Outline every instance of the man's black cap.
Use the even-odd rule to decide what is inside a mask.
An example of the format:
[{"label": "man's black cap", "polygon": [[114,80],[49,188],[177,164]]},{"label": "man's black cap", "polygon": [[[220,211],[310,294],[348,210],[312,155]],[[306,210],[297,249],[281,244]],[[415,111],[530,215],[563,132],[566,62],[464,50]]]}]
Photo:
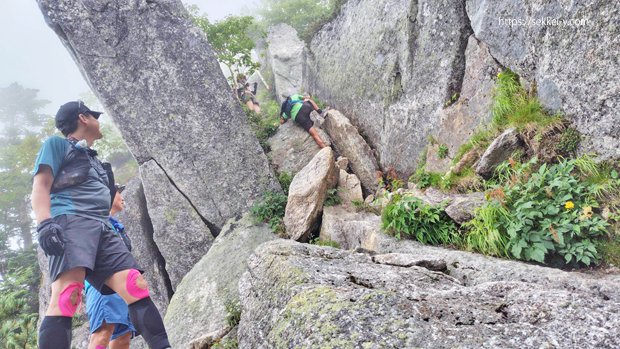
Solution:
[{"label": "man's black cap", "polygon": [[57,128],[61,130],[67,125],[72,124],[74,120],[77,120],[79,114],[89,114],[98,119],[102,112],[94,111],[90,110],[82,101],[78,100],[65,103],[61,106],[56,114],[55,119],[55,123]]},{"label": "man's black cap", "polygon": [[115,184],[116,189],[118,193],[121,193],[126,187],[125,185]]}]

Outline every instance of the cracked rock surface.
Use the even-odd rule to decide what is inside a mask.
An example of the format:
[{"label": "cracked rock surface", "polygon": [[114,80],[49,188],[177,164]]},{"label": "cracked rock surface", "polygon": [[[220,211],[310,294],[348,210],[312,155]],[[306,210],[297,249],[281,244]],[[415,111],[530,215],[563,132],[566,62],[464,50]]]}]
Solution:
[{"label": "cracked rock surface", "polygon": [[[618,347],[620,343],[616,330],[620,325],[620,281],[617,276],[597,279],[584,275],[508,261],[497,261],[477,255],[409,244],[401,247],[406,253],[375,256],[281,240],[262,244],[248,262],[248,269],[239,284],[242,303],[242,316],[238,332],[240,348],[312,348],[321,346],[347,348],[521,348]],[[478,269],[485,277],[470,273],[467,280],[460,269]],[[513,268],[512,274],[502,273]]]}]

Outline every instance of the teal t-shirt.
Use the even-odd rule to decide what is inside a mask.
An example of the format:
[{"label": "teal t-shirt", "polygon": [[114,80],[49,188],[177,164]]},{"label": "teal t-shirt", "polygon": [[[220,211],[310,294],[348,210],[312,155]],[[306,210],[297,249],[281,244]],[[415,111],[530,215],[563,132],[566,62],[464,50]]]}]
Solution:
[{"label": "teal t-shirt", "polygon": [[[86,181],[78,185],[72,186],[51,194],[51,214],[53,218],[64,214],[69,214],[98,220],[108,224],[108,217],[110,209],[110,191],[107,185],[108,178],[104,170],[98,160],[91,158],[91,166]],[[44,142],[38,154],[32,173],[33,176],[37,174],[42,164],[50,167],[54,177],[59,173],[67,148],[72,146],[68,140],[58,136],[52,136]]]}]

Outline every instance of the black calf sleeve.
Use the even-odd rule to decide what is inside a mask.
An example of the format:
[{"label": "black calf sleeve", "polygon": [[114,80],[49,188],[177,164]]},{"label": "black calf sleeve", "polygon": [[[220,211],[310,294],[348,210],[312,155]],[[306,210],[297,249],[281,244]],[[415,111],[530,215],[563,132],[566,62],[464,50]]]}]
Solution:
[{"label": "black calf sleeve", "polygon": [[160,349],[169,348],[170,346],[164,326],[160,314],[149,296],[129,305],[129,314],[132,322],[148,344],[151,349]]},{"label": "black calf sleeve", "polygon": [[45,316],[39,329],[39,334],[38,338],[39,342],[39,349],[70,349],[72,332],[71,331],[72,317],[56,316]]}]

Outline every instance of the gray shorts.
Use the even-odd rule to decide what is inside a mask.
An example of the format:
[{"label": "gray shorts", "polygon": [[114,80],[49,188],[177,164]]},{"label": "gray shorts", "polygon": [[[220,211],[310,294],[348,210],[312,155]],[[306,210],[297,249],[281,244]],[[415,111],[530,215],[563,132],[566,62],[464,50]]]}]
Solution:
[{"label": "gray shorts", "polygon": [[61,273],[77,267],[84,267],[86,271],[86,280],[94,287],[103,294],[111,294],[115,292],[103,283],[116,272],[129,269],[136,269],[142,271],[118,234],[108,225],[100,221],[73,215],[61,215],[53,219],[63,228],[61,238],[64,243],[64,254],[60,256],[49,256],[50,279],[55,282]]}]

